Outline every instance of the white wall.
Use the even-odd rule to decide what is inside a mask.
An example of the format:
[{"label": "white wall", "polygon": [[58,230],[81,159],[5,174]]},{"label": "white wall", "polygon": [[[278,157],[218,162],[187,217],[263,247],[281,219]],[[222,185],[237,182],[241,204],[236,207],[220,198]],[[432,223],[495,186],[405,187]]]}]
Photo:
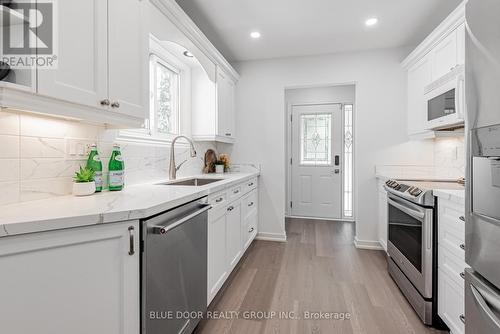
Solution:
[{"label": "white wall", "polygon": [[359,240],[378,241],[376,220],[377,212],[377,192],[374,172],[376,164],[393,164],[397,163],[420,164],[432,164],[432,143],[418,142],[408,142],[406,120],[406,76],[400,65],[400,61],[406,56],[408,49],[392,49],[364,52],[243,62],[234,64],[242,77],[237,86],[237,126],[238,140],[232,149],[233,161],[242,162],[252,161],[261,165],[262,171],[260,183],[260,228],[261,236],[284,238],[285,232],[284,222],[286,185],[285,180],[285,88],[313,85],[325,85],[349,83],[356,85],[355,136],[356,153],[355,164],[357,198],[355,204],[357,223],[356,233]]}]

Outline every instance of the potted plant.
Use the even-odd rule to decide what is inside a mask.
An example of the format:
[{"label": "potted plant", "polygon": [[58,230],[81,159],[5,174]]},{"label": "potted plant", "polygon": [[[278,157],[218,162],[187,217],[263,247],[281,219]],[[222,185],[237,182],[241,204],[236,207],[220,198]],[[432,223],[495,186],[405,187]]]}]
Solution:
[{"label": "potted plant", "polygon": [[73,187],[73,194],[76,196],[87,196],[95,193],[96,189],[95,183],[94,181],[95,173],[92,169],[85,167],[80,167],[79,171],[75,172]]},{"label": "potted plant", "polygon": [[219,158],[216,164],[216,172],[219,173],[228,172],[230,168],[230,160],[228,155],[226,154],[221,154],[220,153]]}]

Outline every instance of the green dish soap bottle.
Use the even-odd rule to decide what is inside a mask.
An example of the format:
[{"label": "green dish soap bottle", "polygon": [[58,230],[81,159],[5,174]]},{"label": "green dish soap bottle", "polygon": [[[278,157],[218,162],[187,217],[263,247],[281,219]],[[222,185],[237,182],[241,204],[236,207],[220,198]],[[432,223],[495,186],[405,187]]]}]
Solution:
[{"label": "green dish soap bottle", "polygon": [[102,164],[97,148],[96,144],[92,144],[94,145],[91,145],[89,156],[87,162],[87,168],[88,168],[92,169],[95,173],[94,179],[96,188],[96,192],[101,192],[103,187],[102,168]]},{"label": "green dish soap bottle", "polygon": [[109,185],[109,191],[119,191],[123,189],[124,183],[124,162],[120,150],[120,146],[117,144],[113,144],[113,151],[108,165],[109,175],[108,181]]}]

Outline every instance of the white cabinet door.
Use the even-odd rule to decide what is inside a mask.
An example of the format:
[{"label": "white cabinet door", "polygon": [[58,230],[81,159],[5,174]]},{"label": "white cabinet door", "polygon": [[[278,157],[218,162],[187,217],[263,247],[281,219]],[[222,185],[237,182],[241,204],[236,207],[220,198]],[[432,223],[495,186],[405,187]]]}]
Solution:
[{"label": "white cabinet door", "polygon": [[148,58],[148,39],[145,30],[145,0],[108,0],[108,4],[109,64],[109,98],[111,102],[111,110],[118,113],[138,118],[145,118],[148,111]]},{"label": "white cabinet door", "polygon": [[224,207],[221,209],[216,210],[212,209],[209,211],[208,226],[208,266],[207,264],[208,272],[207,306],[215,296],[223,284],[228,274],[226,256],[226,208]]},{"label": "white cabinet door", "polygon": [[464,325],[461,319],[464,315],[464,290],[463,286],[458,285],[454,280],[449,277],[445,270],[438,268],[438,314],[448,326],[453,334],[463,334],[465,331]]},{"label": "white cabinet door", "polygon": [[224,137],[233,138],[235,137],[234,129],[235,97],[235,83],[223,72],[219,71],[217,75],[217,131],[218,131],[217,135]]},{"label": "white cabinet door", "polygon": [[107,2],[102,0],[91,0],[87,1],[75,0],[58,1],[57,19],[58,23],[58,65],[57,69],[38,69],[38,93],[47,96],[95,108],[101,108],[100,102],[107,98]]},{"label": "white cabinet door", "polygon": [[458,64],[457,53],[457,35],[456,31],[454,31],[440,42],[432,51],[433,55],[433,60],[432,79],[436,80],[440,78],[444,75],[448,73]]},{"label": "white cabinet door", "polygon": [[[2,270],[0,277],[0,320],[2,333],[17,334],[35,333],[40,334],[83,334],[96,333],[119,334],[139,334],[139,289],[139,235],[138,222],[131,222],[79,228],[0,238],[0,266]],[[134,236],[133,241],[136,252],[130,255],[130,232]]]},{"label": "white cabinet door", "polygon": [[379,237],[379,241],[382,247],[387,251],[388,224],[388,214],[387,193],[383,187],[383,182],[379,180],[378,204],[378,208],[379,214],[378,218],[379,222],[378,230]]},{"label": "white cabinet door", "polygon": [[239,200],[228,206],[227,210],[226,221],[226,229],[227,233],[226,238],[227,250],[226,257],[228,265],[231,271],[239,260],[242,254],[241,227],[241,201]]},{"label": "white cabinet door", "polygon": [[413,135],[421,133],[425,131],[427,115],[427,107],[424,95],[424,87],[432,82],[432,64],[430,55],[427,55],[408,70],[408,134]]}]

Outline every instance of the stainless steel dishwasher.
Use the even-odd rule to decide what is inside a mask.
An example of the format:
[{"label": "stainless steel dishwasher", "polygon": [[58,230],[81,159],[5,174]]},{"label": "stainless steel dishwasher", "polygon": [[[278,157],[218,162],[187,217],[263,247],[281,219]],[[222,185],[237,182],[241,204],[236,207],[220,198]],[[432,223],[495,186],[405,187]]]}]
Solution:
[{"label": "stainless steel dishwasher", "polygon": [[209,205],[204,197],[143,221],[142,228],[142,308],[142,334],[190,334],[199,322],[207,307],[207,225]]}]

